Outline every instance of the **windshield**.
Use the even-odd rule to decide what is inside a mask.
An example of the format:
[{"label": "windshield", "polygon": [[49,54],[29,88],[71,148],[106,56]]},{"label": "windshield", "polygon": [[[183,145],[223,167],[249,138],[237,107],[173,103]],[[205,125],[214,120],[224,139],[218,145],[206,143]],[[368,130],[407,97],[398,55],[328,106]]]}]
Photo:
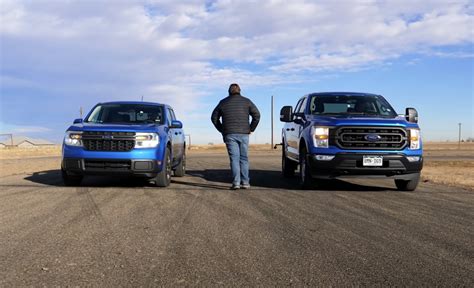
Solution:
[{"label": "windshield", "polygon": [[328,115],[353,116],[383,117],[392,118],[397,116],[396,112],[384,98],[380,96],[371,95],[361,96],[351,96],[341,95],[337,96],[331,95],[316,95],[311,98],[310,107],[310,113],[314,115]]},{"label": "windshield", "polygon": [[106,123],[129,124],[141,124],[145,123],[156,124],[163,124],[164,117],[163,116],[163,107],[155,105],[135,104],[105,104],[96,106],[85,122],[98,123]]}]

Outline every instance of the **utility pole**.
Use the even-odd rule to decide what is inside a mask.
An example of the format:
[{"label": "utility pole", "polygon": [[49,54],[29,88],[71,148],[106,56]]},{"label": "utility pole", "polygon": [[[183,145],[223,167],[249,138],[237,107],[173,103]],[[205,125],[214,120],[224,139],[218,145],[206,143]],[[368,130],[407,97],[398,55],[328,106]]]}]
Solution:
[{"label": "utility pole", "polygon": [[141,99],[142,103],[144,100],[144,96],[142,94]]},{"label": "utility pole", "polygon": [[83,116],[83,107],[81,106],[79,110],[80,114],[80,118],[84,117]]},{"label": "utility pole", "polygon": [[191,148],[191,135],[189,134],[185,134],[185,138],[187,136],[189,140],[188,145],[187,146],[189,151]]},{"label": "utility pole", "polygon": [[461,129],[462,123],[458,123],[459,127],[459,134],[458,147],[459,151],[461,148]]},{"label": "utility pole", "polygon": [[273,149],[274,145],[274,97],[272,94],[271,99],[271,147],[269,148]]}]

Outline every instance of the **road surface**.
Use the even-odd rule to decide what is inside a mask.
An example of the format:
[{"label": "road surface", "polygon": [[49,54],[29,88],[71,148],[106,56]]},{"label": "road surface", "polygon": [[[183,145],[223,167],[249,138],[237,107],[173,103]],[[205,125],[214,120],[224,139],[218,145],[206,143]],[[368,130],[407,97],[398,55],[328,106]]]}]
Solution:
[{"label": "road surface", "polygon": [[[169,188],[161,189],[125,178],[87,177],[80,188],[62,187],[59,169],[39,169],[34,173],[10,173],[0,178],[0,287],[29,286],[219,286],[349,286],[474,286],[474,191],[423,183],[416,192],[398,192],[391,180],[365,180],[337,181],[321,190],[303,191],[297,189],[297,179],[283,179],[279,173],[280,161],[278,154],[257,153],[251,156],[251,190],[229,191],[230,176],[227,157],[222,154],[193,154],[188,157],[188,176],[175,179]],[[60,161],[56,158],[29,159],[41,167],[41,161]]]}]

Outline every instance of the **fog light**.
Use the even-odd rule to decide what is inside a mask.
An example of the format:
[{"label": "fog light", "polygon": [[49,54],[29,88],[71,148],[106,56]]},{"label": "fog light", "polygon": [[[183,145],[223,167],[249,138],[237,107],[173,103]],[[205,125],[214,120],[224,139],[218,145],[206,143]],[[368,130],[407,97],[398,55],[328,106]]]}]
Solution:
[{"label": "fog light", "polygon": [[408,161],[411,162],[416,162],[420,161],[420,158],[422,157],[418,156],[407,156]]},{"label": "fog light", "polygon": [[334,159],[335,156],[333,155],[317,155],[315,156],[316,160],[323,161],[329,161],[333,159]]}]

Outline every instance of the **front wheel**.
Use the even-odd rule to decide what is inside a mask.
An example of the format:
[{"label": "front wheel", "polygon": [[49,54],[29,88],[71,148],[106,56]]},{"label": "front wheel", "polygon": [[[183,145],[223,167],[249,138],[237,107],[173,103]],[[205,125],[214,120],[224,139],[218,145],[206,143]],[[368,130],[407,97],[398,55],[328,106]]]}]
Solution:
[{"label": "front wheel", "polygon": [[172,172],[171,166],[170,149],[166,147],[165,154],[165,155],[162,169],[153,180],[154,180],[156,186],[159,187],[168,187],[171,181],[171,170]]},{"label": "front wheel", "polygon": [[300,184],[303,189],[308,189],[312,188],[315,184],[312,178],[310,167],[308,164],[308,159],[307,154],[305,149],[303,148],[300,153],[299,157],[300,167]]},{"label": "front wheel", "polygon": [[182,177],[185,176],[186,168],[186,155],[184,151],[180,162],[180,163],[176,168],[174,171],[174,176],[178,177]]},{"label": "front wheel", "polygon": [[417,173],[413,179],[409,180],[395,179],[395,184],[398,190],[403,191],[413,191],[417,188],[420,178],[420,173]]},{"label": "front wheel", "polygon": [[297,162],[292,161],[286,157],[285,149],[283,146],[282,151],[282,170],[283,176],[289,178],[294,176],[296,168],[297,168]]},{"label": "front wheel", "polygon": [[61,169],[61,174],[63,182],[65,186],[79,186],[81,183],[83,179],[83,176],[79,175],[69,175],[66,170]]}]

